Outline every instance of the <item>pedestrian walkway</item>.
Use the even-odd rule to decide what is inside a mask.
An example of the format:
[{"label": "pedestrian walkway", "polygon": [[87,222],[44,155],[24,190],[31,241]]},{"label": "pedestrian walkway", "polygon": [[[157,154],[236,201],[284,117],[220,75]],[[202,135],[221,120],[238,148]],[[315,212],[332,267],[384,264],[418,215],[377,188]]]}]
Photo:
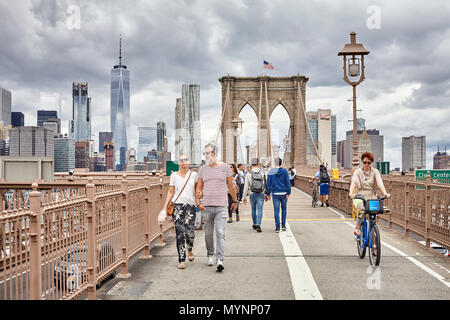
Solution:
[{"label": "pedestrian walkway", "polygon": [[97,298],[103,300],[126,299],[198,300],[249,299],[253,300],[268,299],[276,300],[313,299],[450,299],[450,264],[447,259],[424,248],[412,240],[406,240],[398,234],[381,226],[383,248],[380,268],[375,270],[370,267],[368,259],[360,259],[357,254],[355,241],[352,234],[354,223],[351,217],[331,208],[321,207],[311,208],[311,198],[298,189],[294,189],[288,203],[288,231],[275,233],[272,202],[265,202],[261,234],[252,229],[250,204],[240,204],[241,221],[227,224],[224,271],[219,274],[214,266],[207,266],[207,260],[203,230],[197,230],[194,247],[195,262],[186,261],[186,269],[179,271],[174,237],[166,237],[166,246],[152,248],[153,259],[147,260],[136,259],[130,264],[129,271],[132,275],[127,279],[111,279],[97,290]]}]

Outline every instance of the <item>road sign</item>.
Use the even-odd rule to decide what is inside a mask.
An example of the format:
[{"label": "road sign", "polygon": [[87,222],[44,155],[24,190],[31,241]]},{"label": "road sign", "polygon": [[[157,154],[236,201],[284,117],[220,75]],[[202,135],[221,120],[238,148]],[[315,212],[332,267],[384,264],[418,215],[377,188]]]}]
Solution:
[{"label": "road sign", "polygon": [[[389,174],[390,168],[390,162],[383,161],[381,162],[376,162],[376,167],[380,172],[382,174]],[[381,164],[381,168],[380,170],[380,166]]]},{"label": "road sign", "polygon": [[166,176],[170,176],[172,172],[175,172],[179,170],[179,167],[178,162],[174,161],[166,161]]},{"label": "road sign", "polygon": [[[435,183],[450,184],[450,170],[439,169],[437,170],[415,169],[415,180],[418,181],[425,181],[427,174],[428,170],[430,172],[431,182],[431,183]],[[424,189],[424,186],[416,186],[416,189]]]}]

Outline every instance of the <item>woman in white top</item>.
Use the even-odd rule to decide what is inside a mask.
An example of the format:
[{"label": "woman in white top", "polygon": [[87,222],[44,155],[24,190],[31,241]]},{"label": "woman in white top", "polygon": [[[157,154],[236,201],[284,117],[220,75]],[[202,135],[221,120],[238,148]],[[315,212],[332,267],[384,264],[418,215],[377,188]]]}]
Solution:
[{"label": "woman in white top", "polygon": [[197,173],[189,170],[189,157],[186,155],[180,155],[179,160],[179,171],[172,173],[170,177],[169,189],[163,209],[166,209],[171,201],[174,201],[173,219],[175,226],[177,247],[179,262],[178,269],[185,269],[186,251],[185,243],[187,245],[188,257],[189,261],[194,261],[194,255],[192,251],[195,237],[194,226],[196,213],[195,206],[196,202],[195,195],[195,189],[197,185]]},{"label": "woman in white top", "polygon": [[359,237],[360,233],[360,229],[361,221],[365,214],[364,209],[363,201],[359,199],[354,199],[355,194],[362,194],[366,200],[372,200],[377,199],[377,196],[381,193],[389,198],[391,196],[386,192],[381,175],[377,169],[370,166],[374,160],[373,154],[369,152],[362,153],[361,159],[363,162],[363,167],[356,170],[353,174],[349,191],[349,195],[353,200],[354,205],[358,212],[354,234]]}]

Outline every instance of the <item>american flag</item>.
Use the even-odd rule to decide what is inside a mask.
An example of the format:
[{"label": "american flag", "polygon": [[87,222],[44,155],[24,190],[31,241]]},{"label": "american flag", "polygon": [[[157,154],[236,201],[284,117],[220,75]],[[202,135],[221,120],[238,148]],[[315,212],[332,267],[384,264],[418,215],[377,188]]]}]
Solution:
[{"label": "american flag", "polygon": [[272,70],[274,69],[273,65],[271,65],[273,64],[267,61],[265,59],[263,63],[264,64],[264,68],[266,68]]}]

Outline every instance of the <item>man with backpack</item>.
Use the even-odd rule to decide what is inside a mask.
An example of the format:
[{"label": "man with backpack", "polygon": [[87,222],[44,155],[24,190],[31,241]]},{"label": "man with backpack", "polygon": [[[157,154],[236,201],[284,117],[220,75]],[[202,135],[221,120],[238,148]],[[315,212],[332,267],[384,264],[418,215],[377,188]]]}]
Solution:
[{"label": "man with backpack", "polygon": [[265,193],[266,177],[264,171],[260,168],[258,159],[254,157],[251,161],[252,168],[251,169],[246,176],[244,185],[244,189],[243,193],[244,199],[243,198],[244,206],[247,202],[247,198],[250,192],[250,201],[252,209],[252,217],[253,223],[252,228],[258,232],[262,232],[261,228],[261,224],[263,212],[263,207],[265,198],[264,191]]},{"label": "man with backpack", "polygon": [[324,205],[324,195],[325,197],[325,203],[328,208],[329,206],[329,201],[328,203],[329,193],[329,188],[330,178],[328,174],[327,168],[322,164],[321,163],[319,170],[315,175],[309,182],[313,182],[317,178],[320,184],[319,190],[321,203],[322,208]]}]

